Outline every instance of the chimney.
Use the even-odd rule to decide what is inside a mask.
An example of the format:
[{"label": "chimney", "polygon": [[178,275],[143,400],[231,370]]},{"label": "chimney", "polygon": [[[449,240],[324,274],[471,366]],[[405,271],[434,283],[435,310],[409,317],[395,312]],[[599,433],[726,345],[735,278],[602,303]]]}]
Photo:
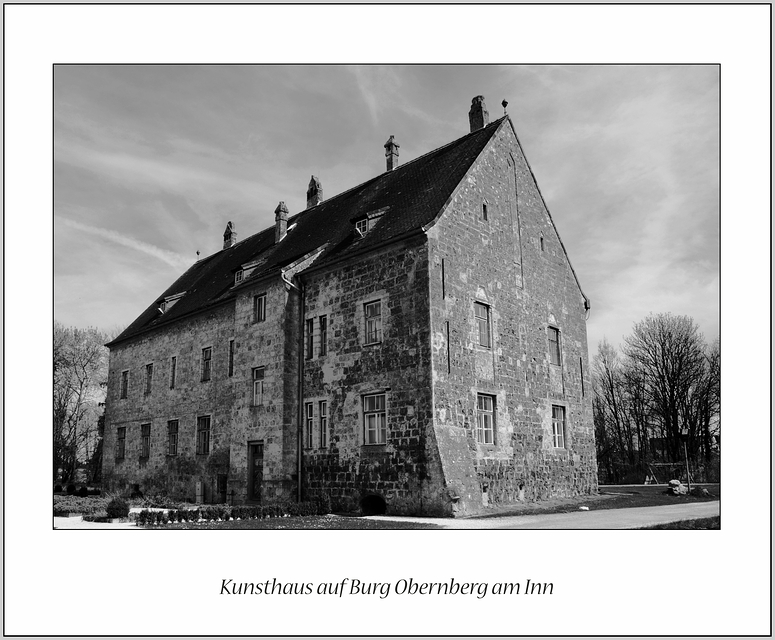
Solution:
[{"label": "chimney", "polygon": [[237,240],[237,235],[233,223],[229,221],[224,232],[223,237],[224,238],[223,247],[224,250],[229,248],[236,244]]},{"label": "chimney", "polygon": [[484,128],[489,122],[488,112],[485,104],[483,96],[476,96],[472,101],[471,107],[469,113],[470,131],[472,132]]},{"label": "chimney", "polygon": [[311,208],[323,201],[323,193],[322,186],[319,180],[313,174],[310,181],[307,192],[307,209]]},{"label": "chimney", "polygon": [[280,201],[275,211],[275,243],[279,242],[287,232],[288,214],[288,210],[284,202],[285,201]]},{"label": "chimney", "polygon": [[384,144],[386,159],[387,171],[392,171],[397,164],[397,159],[399,155],[398,150],[399,146],[394,140],[394,136],[390,135],[389,140]]}]

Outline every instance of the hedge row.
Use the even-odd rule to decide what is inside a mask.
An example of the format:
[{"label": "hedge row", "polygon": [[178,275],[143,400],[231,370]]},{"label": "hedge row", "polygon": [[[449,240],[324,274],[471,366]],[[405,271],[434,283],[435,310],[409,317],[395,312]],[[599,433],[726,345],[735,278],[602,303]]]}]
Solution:
[{"label": "hedge row", "polygon": [[106,511],[107,506],[110,501],[109,497],[87,497],[87,498],[70,495],[62,496],[54,495],[54,516],[66,516],[72,513],[79,513],[85,515],[91,515],[100,512]]},{"label": "hedge row", "polygon": [[314,502],[288,503],[279,503],[263,505],[238,506],[230,507],[226,505],[210,505],[195,509],[184,509],[164,511],[152,511],[144,509],[137,515],[137,526],[148,526],[182,522],[215,521],[227,521],[231,519],[260,519],[272,517],[293,517],[315,515],[324,515],[330,512],[330,506],[327,500],[319,500]]}]

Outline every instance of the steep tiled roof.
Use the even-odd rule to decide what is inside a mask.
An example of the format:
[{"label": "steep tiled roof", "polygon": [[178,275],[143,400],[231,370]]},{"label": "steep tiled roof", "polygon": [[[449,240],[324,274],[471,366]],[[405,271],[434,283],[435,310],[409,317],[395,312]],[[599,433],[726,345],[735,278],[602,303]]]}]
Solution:
[{"label": "steep tiled roof", "polygon": [[[409,162],[291,217],[288,222],[289,231],[283,240],[276,244],[274,226],[196,263],[190,268],[111,343],[119,342],[152,328],[163,326],[183,317],[233,298],[235,294],[234,275],[241,265],[254,260],[263,261],[242,285],[276,272],[325,244],[327,248],[318,263],[337,259],[396,239],[433,221],[504,119],[502,118],[453,142]],[[362,238],[355,230],[355,221],[378,210],[385,210],[371,230]],[[157,301],[182,292],[186,293],[164,314],[159,313]]]}]

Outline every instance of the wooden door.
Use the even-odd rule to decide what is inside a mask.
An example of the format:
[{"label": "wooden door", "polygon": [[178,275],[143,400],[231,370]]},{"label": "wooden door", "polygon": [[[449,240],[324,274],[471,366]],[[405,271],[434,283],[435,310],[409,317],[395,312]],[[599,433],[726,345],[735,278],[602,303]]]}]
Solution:
[{"label": "wooden door", "polygon": [[248,485],[248,500],[261,502],[263,474],[263,442],[254,442],[249,444],[248,469],[249,478]]}]

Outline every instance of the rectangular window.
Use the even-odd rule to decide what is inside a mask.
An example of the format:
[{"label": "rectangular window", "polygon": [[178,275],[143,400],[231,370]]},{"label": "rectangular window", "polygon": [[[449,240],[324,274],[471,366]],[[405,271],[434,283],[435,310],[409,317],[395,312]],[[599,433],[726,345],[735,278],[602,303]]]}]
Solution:
[{"label": "rectangular window", "polygon": [[325,316],[320,316],[319,321],[320,341],[319,352],[320,356],[326,355],[327,351],[327,316],[323,315]]},{"label": "rectangular window", "polygon": [[167,425],[168,445],[167,455],[172,456],[176,456],[178,452],[178,432],[179,424],[178,420],[170,420]]},{"label": "rectangular window", "polygon": [[482,203],[482,219],[486,221],[488,220],[488,207],[487,203]]},{"label": "rectangular window", "polygon": [[144,390],[145,395],[150,395],[152,390],[153,368],[153,363],[146,365],[145,391]]},{"label": "rectangular window", "polygon": [[376,394],[372,395],[364,396],[363,400],[364,422],[364,443],[368,445],[386,443],[386,415],[385,394]]},{"label": "rectangular window", "polygon": [[148,458],[150,453],[150,440],[151,424],[142,424],[141,427],[141,437],[140,458]]},{"label": "rectangular window", "polygon": [[228,376],[232,378],[234,371],[234,360],[235,346],[235,342],[233,339],[229,341],[229,355],[228,372]]},{"label": "rectangular window", "polygon": [[314,423],[313,414],[313,403],[305,403],[305,429],[304,433],[305,439],[305,448],[313,448],[313,427]]},{"label": "rectangular window", "polygon": [[490,311],[489,306],[478,302],[474,302],[475,316],[478,329],[478,339],[479,345],[487,348],[491,348],[491,334]]},{"label": "rectangular window", "polygon": [[211,347],[210,347],[202,349],[202,360],[201,381],[209,381],[211,378],[212,349]]},{"label": "rectangular window", "polygon": [[197,448],[196,453],[200,455],[205,455],[209,454],[210,448],[210,429],[211,423],[210,416],[200,416],[197,420]]},{"label": "rectangular window", "polygon": [[172,356],[170,363],[170,389],[174,389],[176,384],[176,372],[177,358]]},{"label": "rectangular window", "polygon": [[266,294],[262,294],[254,296],[253,301],[253,321],[254,323],[266,321]]},{"label": "rectangular window", "polygon": [[494,426],[495,415],[494,408],[495,400],[493,396],[481,394],[477,394],[477,418],[476,441],[482,444],[494,444],[495,424]]},{"label": "rectangular window", "polygon": [[561,365],[561,358],[559,330],[552,327],[548,327],[549,348],[551,365]]},{"label": "rectangular window", "polygon": [[235,276],[235,284],[240,284],[243,280],[243,275],[244,273],[242,269],[240,269],[236,271]]},{"label": "rectangular window", "polygon": [[552,427],[553,447],[558,448],[565,448],[565,407],[552,405]]},{"label": "rectangular window", "polygon": [[264,378],[264,367],[258,367],[252,369],[253,389],[253,405],[258,406],[263,404]]},{"label": "rectangular window", "polygon": [[121,374],[121,380],[120,399],[126,399],[128,395],[128,387],[129,371],[123,371]]},{"label": "rectangular window", "polygon": [[322,400],[319,404],[319,415],[320,437],[320,448],[328,448],[328,425],[327,402]]},{"label": "rectangular window", "polygon": [[117,436],[115,448],[115,456],[116,460],[123,460],[125,457],[126,429],[126,427],[119,427],[117,430]]},{"label": "rectangular window", "polygon": [[381,306],[381,300],[364,304],[365,328],[365,344],[378,343],[382,341],[382,329]]},{"label": "rectangular window", "polygon": [[441,277],[442,295],[442,299],[446,299],[445,284],[445,259],[441,259]]},{"label": "rectangular window", "polygon": [[314,326],[314,319],[307,319],[305,323],[305,359],[312,359],[313,355]]},{"label": "rectangular window", "polygon": [[579,361],[580,378],[581,386],[581,390],[582,398],[585,397],[584,376],[583,365],[583,361],[581,357],[580,356]]},{"label": "rectangular window", "polygon": [[356,228],[359,233],[363,236],[365,236],[369,229],[369,222],[368,218],[356,221]]}]

